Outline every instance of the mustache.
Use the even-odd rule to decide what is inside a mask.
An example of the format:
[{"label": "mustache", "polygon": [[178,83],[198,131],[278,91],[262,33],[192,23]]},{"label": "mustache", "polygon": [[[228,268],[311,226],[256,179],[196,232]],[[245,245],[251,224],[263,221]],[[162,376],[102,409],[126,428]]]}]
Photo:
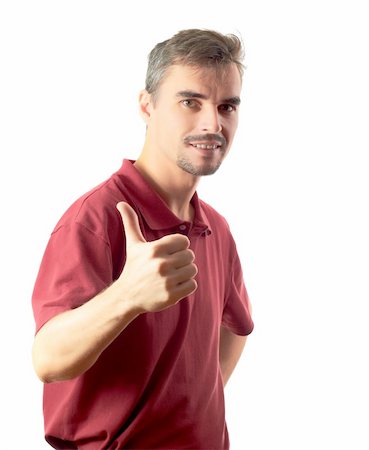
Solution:
[{"label": "mustache", "polygon": [[207,134],[197,135],[190,135],[184,138],[184,143],[189,144],[194,141],[207,141],[216,142],[223,146],[227,146],[227,142],[226,140],[223,136],[218,134],[206,133]]}]

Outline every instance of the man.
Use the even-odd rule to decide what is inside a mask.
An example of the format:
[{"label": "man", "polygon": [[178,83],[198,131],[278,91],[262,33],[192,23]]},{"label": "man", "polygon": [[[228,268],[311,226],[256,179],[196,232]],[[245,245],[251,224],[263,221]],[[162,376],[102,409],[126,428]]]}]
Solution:
[{"label": "man", "polygon": [[236,130],[242,78],[242,48],[238,37],[207,30],[184,30],[154,48],[150,54],[145,88],[139,96],[140,111],[146,124],[146,136],[143,149],[136,162],[125,160],[121,169],[108,180],[75,202],[60,220],[50,238],[34,289],[33,304],[37,327],[33,351],[34,366],[39,377],[44,383],[44,411],[46,440],[58,449],[228,449],[229,441],[225,419],[223,390],[241,354],[246,338],[253,328],[248,298],[235,245],[225,219],[196,195],[196,187],[201,176],[212,174],[218,169],[229,150]]}]

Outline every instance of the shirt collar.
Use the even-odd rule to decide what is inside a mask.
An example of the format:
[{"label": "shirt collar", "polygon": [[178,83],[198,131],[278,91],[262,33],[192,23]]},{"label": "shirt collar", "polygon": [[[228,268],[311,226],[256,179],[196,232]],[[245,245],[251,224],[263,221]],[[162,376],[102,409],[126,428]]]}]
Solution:
[{"label": "shirt collar", "polygon": [[181,231],[190,229],[193,233],[205,236],[211,234],[210,224],[196,192],[191,199],[191,203],[194,208],[194,219],[192,224],[184,221],[180,219],[171,211],[163,200],[147,181],[143,178],[141,174],[134,166],[134,160],[124,159],[121,167],[117,174],[122,180],[126,189],[129,193],[132,201],[142,215],[149,227],[154,230],[175,229]]}]

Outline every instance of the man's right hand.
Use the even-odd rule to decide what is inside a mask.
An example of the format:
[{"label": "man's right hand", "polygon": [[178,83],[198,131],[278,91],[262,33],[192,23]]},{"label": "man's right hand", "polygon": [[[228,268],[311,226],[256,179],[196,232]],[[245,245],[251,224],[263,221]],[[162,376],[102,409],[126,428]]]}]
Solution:
[{"label": "man's right hand", "polygon": [[126,239],[126,262],[123,270],[116,283],[121,289],[123,298],[131,303],[132,308],[141,312],[154,312],[168,308],[192,293],[197,289],[197,284],[194,278],[198,271],[194,261],[195,254],[189,249],[190,241],[186,236],[179,234],[167,235],[155,241],[147,242],[142,234],[137,215],[130,205],[125,202],[118,202],[117,208],[121,215],[124,227]]},{"label": "man's right hand", "polygon": [[136,213],[127,203],[119,202],[117,207],[122,217],[126,236],[126,263],[120,277],[110,286],[78,307],[58,314],[48,321],[37,333],[33,347],[33,359],[35,371],[43,382],[61,381],[75,378],[90,368],[109,345],[138,315],[144,312],[160,311],[173,305],[196,290],[197,284],[194,278],[198,272],[194,262],[194,253],[189,248],[189,238],[180,234],[168,235],[155,241],[147,242],[142,235]]}]

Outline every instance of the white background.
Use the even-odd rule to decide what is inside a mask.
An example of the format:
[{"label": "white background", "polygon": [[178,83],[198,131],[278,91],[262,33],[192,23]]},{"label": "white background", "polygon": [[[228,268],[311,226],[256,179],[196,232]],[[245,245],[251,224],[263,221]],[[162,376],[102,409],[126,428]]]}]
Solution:
[{"label": "white background", "polygon": [[69,204],[118,169],[123,158],[136,158],[143,144],[144,126],[138,114],[137,96],[144,83],[147,54],[155,44],[183,28],[201,27],[242,34],[248,53],[239,131],[229,157],[216,175],[202,180],[199,194],[227,217],[235,236],[242,259],[248,291],[254,306],[255,329],[234,375],[226,389],[228,423],[233,450],[369,450],[368,294],[369,244],[368,192],[369,36],[367,1],[290,0],[133,2],[71,1],[3,1],[0,6],[1,232],[1,362],[0,405],[2,413],[0,447],[9,450],[40,450],[49,448],[42,439],[41,384],[33,373],[30,356],[34,327],[30,301],[34,280],[51,229]]}]

